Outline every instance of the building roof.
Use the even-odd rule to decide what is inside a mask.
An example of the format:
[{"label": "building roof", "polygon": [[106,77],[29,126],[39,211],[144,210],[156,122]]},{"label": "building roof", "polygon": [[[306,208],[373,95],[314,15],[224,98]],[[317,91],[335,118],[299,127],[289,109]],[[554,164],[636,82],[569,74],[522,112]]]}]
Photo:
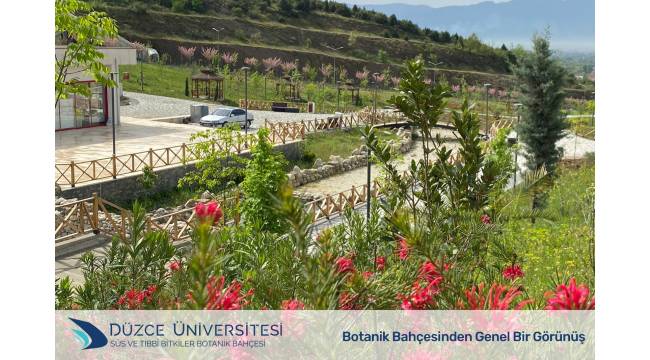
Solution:
[{"label": "building roof", "polygon": [[192,75],[191,79],[194,80],[222,80],[225,78],[224,77],[220,75],[215,73],[213,70],[207,69],[201,69],[199,74]]}]

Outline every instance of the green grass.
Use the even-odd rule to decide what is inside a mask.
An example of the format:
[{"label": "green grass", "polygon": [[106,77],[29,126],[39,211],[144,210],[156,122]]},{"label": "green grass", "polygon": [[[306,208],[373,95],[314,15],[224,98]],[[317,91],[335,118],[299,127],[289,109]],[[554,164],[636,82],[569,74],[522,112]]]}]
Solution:
[{"label": "green grass", "polygon": [[[142,71],[144,79],[144,91],[142,91],[140,83],[140,65],[122,65],[120,69],[122,73],[129,72],[130,78],[123,81],[124,90],[183,99],[192,99],[185,96],[185,79],[199,72],[200,66],[179,66],[142,63]],[[301,87],[301,95],[304,100],[316,101],[318,113],[331,113],[337,110],[342,111],[349,111],[358,110],[364,107],[373,105],[374,93],[373,88],[362,88],[360,92],[361,100],[361,105],[352,104],[349,92],[342,91],[337,105],[336,89],[330,81],[326,84],[305,81]],[[275,93],[275,79],[268,77],[265,92],[264,87],[264,78],[255,71],[249,77],[248,89],[249,98],[255,100],[263,100],[278,101],[284,99]],[[242,74],[227,76],[224,85],[225,105],[237,105],[239,100],[244,98],[244,82]],[[489,105],[491,115],[498,112],[504,115],[512,115],[512,109],[508,102],[495,99],[490,96]],[[377,106],[381,108],[388,105],[390,97],[397,94],[395,90],[379,89],[377,93]],[[485,96],[481,94],[470,94],[470,101],[475,103],[475,111],[483,113],[485,108]],[[449,99],[449,108],[458,109],[462,100],[455,97]]]},{"label": "green grass", "polygon": [[160,208],[169,208],[184,205],[189,200],[199,198],[201,194],[199,190],[179,189],[174,189],[168,191],[160,192],[150,195],[142,196],[128,202],[119,202],[118,205],[126,209],[132,209],[135,202],[138,201],[148,212],[156,210]]},{"label": "green grass", "polygon": [[[351,155],[352,151],[360,147],[363,143],[359,129],[352,129],[350,130],[339,130],[316,133],[309,134],[304,141],[303,154],[303,160],[289,163],[289,170],[295,165],[305,168],[311,168],[315,159],[319,158],[325,162],[333,155],[340,156],[344,158]],[[398,140],[395,133],[387,130],[378,131],[378,137],[380,141]]]},{"label": "green grass", "polygon": [[[546,291],[554,289],[554,283],[567,281],[571,277],[575,277],[579,283],[587,283],[592,290],[594,285],[594,273],[593,252],[594,230],[593,221],[589,214],[593,214],[593,196],[595,176],[594,165],[584,165],[578,169],[560,168],[558,176],[550,191],[547,206],[534,224],[528,219],[513,217],[504,224],[503,239],[521,258],[521,264],[525,275],[521,283],[530,298],[543,299]],[[510,209],[509,214],[520,214],[530,207],[530,198],[522,197],[514,209]]]}]

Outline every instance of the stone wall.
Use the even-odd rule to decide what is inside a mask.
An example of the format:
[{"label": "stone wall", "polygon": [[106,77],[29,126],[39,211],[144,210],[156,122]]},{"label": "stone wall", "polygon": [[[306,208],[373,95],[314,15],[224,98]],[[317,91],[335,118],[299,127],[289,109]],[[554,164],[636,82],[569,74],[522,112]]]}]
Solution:
[{"label": "stone wall", "polygon": [[[361,167],[366,166],[367,162],[367,149],[365,145],[354,150],[350,156],[346,158],[332,155],[326,163],[320,159],[316,159],[312,168],[308,169],[301,169],[296,165],[288,175],[288,179],[290,183],[294,188],[308,183],[316,181]],[[412,147],[412,132],[404,128],[398,128],[397,133],[398,139],[389,141],[388,143],[394,153],[407,153]]]},{"label": "stone wall", "polygon": [[[155,172],[158,176],[157,180],[152,188],[145,189],[137,179],[143,174],[137,173],[119,177],[116,179],[111,179],[87,184],[79,185],[73,188],[68,188],[57,191],[57,195],[67,199],[74,198],[84,198],[91,197],[95,191],[100,197],[113,202],[128,202],[139,197],[155,194],[161,192],[173,190],[177,187],[178,180],[184,176],[189,172],[196,169],[194,164],[189,164],[185,165],[179,165],[156,169]],[[303,141],[300,140],[274,145],[275,150],[282,152],[288,160],[298,160],[301,156],[301,150],[300,145]],[[246,151],[239,154],[244,157],[249,157],[250,153]]]}]

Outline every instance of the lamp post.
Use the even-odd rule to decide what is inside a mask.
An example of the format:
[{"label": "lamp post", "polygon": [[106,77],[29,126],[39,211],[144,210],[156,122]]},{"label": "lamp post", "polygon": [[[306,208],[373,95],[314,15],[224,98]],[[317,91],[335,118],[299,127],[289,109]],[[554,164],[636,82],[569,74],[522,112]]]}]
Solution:
[{"label": "lamp post", "polygon": [[[518,126],[520,122],[520,114],[521,116],[520,110],[523,105],[524,104],[518,103],[513,104],[513,105],[517,114],[517,126],[515,130],[516,134],[515,140],[515,144],[518,144]],[[515,149],[514,164],[514,175],[513,188],[515,188],[517,184],[517,179],[518,157],[518,149]]]},{"label": "lamp post", "polygon": [[485,124],[485,129],[484,129],[486,138],[488,136],[489,128],[488,130],[489,112],[489,88],[493,85],[489,83],[485,83],[484,86],[486,90],[486,105]]},{"label": "lamp post", "polygon": [[221,27],[223,28],[221,28],[217,29],[213,27],[212,26],[212,31],[213,29],[216,33],[217,31],[217,42],[220,42],[220,32],[226,28]]},{"label": "lamp post", "polygon": [[[117,93],[113,88],[112,93],[111,100],[112,122],[111,120],[112,128],[112,155],[115,156],[116,154],[116,132],[115,123],[117,119],[117,114],[115,104],[115,96]],[[112,81],[115,82],[116,77],[116,73],[111,71],[110,76]]]},{"label": "lamp post", "polygon": [[376,123],[377,121],[377,94],[379,85],[378,80],[377,80],[380,75],[380,73],[376,72],[374,74],[373,72],[373,77],[375,85],[374,88],[373,107],[374,122]]},{"label": "lamp post", "polygon": [[592,116],[592,127],[595,127],[595,92],[592,92],[593,97]]},{"label": "lamp post", "polygon": [[[336,67],[336,57],[333,57],[334,74],[333,75],[333,84],[334,86],[337,82],[336,75],[337,68]],[[323,44],[324,47],[335,52],[336,52],[344,48],[343,46],[339,47],[333,47],[327,44]]]},{"label": "lamp post", "polygon": [[340,81],[338,81],[336,82],[337,94],[337,99],[336,112],[339,112],[340,98]]},{"label": "lamp post", "polygon": [[248,72],[250,68],[245,66],[241,68],[244,71],[245,75],[245,90],[244,88],[245,96],[245,104],[244,102],[245,108],[245,134],[247,138],[248,132],[248,126],[249,122],[248,117],[248,99],[247,84]]},{"label": "lamp post", "polygon": [[436,81],[436,74],[435,67],[438,66],[442,65],[445,62],[432,63],[434,62],[429,62],[429,63],[432,67],[433,68],[433,72],[432,85],[435,85]]}]

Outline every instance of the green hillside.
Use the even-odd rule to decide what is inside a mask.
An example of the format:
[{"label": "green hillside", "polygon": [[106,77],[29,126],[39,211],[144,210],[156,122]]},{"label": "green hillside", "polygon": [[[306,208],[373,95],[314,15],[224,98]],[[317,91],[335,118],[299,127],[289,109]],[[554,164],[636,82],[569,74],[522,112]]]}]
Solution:
[{"label": "green hillside", "polygon": [[[404,59],[420,56],[429,61],[442,64],[436,74],[455,82],[462,78],[470,84],[489,82],[501,87],[510,87],[508,59],[512,60],[515,55],[503,49],[490,47],[473,38],[464,38],[454,34],[434,32],[428,29],[421,29],[408,21],[398,20],[386,15],[360,9],[348,8],[349,13],[333,2],[309,1],[309,11],[300,10],[304,1],[247,0],[237,1],[224,0],[206,1],[167,1],[129,2],[117,0],[96,2],[92,5],[97,9],[105,11],[117,21],[121,35],[130,40],[143,42],[155,48],[173,65],[181,62],[178,46],[197,47],[195,59],[200,60],[200,48],[214,47],[223,52],[238,52],[238,67],[245,57],[267,58],[278,57],[286,61],[298,60],[300,66],[307,64],[317,67],[323,64],[332,64],[335,57],[337,65],[348,70],[348,77],[354,77],[355,72],[365,67],[371,72],[383,72],[387,67],[396,76]],[[344,47],[336,53],[326,47]],[[292,9],[283,11],[283,4],[288,2]],[[211,29],[224,28],[219,34]]]}]

